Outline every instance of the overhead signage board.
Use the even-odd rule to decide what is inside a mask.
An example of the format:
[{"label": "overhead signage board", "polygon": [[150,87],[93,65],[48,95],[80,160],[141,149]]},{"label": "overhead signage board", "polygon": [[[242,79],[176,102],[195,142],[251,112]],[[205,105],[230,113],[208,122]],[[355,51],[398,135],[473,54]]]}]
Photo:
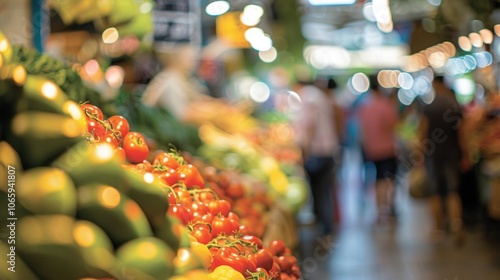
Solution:
[{"label": "overhead signage board", "polygon": [[171,45],[187,43],[197,45],[201,44],[201,31],[200,8],[200,1],[194,0],[155,0],[156,5],[154,12],[154,39],[155,43]]}]

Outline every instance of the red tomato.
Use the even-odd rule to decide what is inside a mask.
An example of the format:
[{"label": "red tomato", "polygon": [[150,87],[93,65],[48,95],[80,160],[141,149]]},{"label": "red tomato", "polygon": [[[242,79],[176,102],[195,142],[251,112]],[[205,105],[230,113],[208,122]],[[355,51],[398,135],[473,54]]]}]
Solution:
[{"label": "red tomato", "polygon": [[181,204],[185,205],[189,205],[192,201],[192,198],[190,194],[187,190],[180,188],[178,188],[175,190],[178,198]]},{"label": "red tomato", "polygon": [[169,191],[167,197],[168,197],[168,201],[169,205],[177,204],[178,202],[177,203],[176,198],[173,192],[174,191]]},{"label": "red tomato", "polygon": [[231,205],[229,201],[222,199],[219,200],[219,204],[220,210],[222,215],[227,216],[228,216],[230,211],[231,211]]},{"label": "red tomato", "polygon": [[129,132],[125,137],[123,141],[123,147],[125,151],[128,160],[132,163],[138,163],[142,162],[148,157],[149,149],[147,145],[144,137],[142,134],[135,132]]},{"label": "red tomato", "polygon": [[230,211],[231,211],[231,207],[230,203],[226,200],[221,199],[219,200],[215,200],[210,202],[209,205],[210,211],[212,215],[218,215],[219,213],[224,216],[227,217]]},{"label": "red tomato", "polygon": [[278,263],[280,267],[280,270],[284,272],[291,272],[292,267],[295,262],[296,264],[296,259],[292,256],[290,255],[286,255],[288,256],[279,256],[278,259]]},{"label": "red tomato", "polygon": [[193,211],[197,211],[201,214],[207,214],[209,211],[208,207],[202,202],[198,202],[200,201],[196,202],[192,202],[189,206]]},{"label": "red tomato", "polygon": [[298,278],[302,277],[301,276],[300,268],[299,267],[298,263],[296,263],[292,265],[291,271],[294,276]]},{"label": "red tomato", "polygon": [[233,219],[239,222],[239,216],[233,212],[229,212],[227,216],[229,219]]},{"label": "red tomato", "polygon": [[[87,119],[98,118],[96,119],[103,120],[103,114],[101,110],[98,107],[88,103],[80,105],[80,107],[83,111]],[[90,118],[89,116],[90,114]]]},{"label": "red tomato", "polygon": [[175,205],[170,205],[170,206],[167,213],[170,215],[175,217],[178,218],[181,223],[186,224],[187,224],[189,220],[189,216],[184,206],[177,204]]},{"label": "red tomato", "polygon": [[93,135],[94,140],[95,140],[99,141],[105,137],[106,132],[106,128],[101,124],[97,121],[92,119],[87,119],[87,131],[92,135]]},{"label": "red tomato", "polygon": [[193,226],[192,226],[194,230],[199,229],[210,231],[211,230],[211,226],[209,224],[200,222],[193,222]]},{"label": "red tomato", "polygon": [[135,165],[136,172],[137,170],[139,174],[144,174],[149,171],[147,171],[147,166],[143,163],[139,163]]},{"label": "red tomato", "polygon": [[112,147],[116,148],[120,147],[121,141],[121,140],[116,137],[112,132],[108,131],[109,132],[106,132],[103,138],[101,138],[99,142],[102,143],[107,143],[111,145]]},{"label": "red tomato", "polygon": [[272,254],[276,256],[280,256],[284,254],[286,246],[284,242],[281,240],[272,240],[269,245],[269,249],[270,249]]},{"label": "red tomato", "polygon": [[157,154],[154,159],[153,161],[153,165],[156,166],[166,167],[170,169],[177,169],[180,165],[176,158],[174,154],[165,152],[160,152],[162,153]]},{"label": "red tomato", "polygon": [[191,233],[192,236],[196,238],[197,241],[203,244],[207,244],[212,240],[212,236],[209,230],[205,229],[194,229]]},{"label": "red tomato", "polygon": [[255,253],[253,255],[255,259],[257,268],[258,267],[260,267],[268,271],[272,269],[273,265],[274,262],[272,253],[267,249],[265,248],[261,248],[263,249],[260,249]]},{"label": "red tomato", "polygon": [[210,269],[212,271],[219,266],[223,265],[227,265],[238,271],[246,276],[250,276],[248,271],[252,272],[256,269],[247,259],[242,256],[238,255],[238,251],[233,248],[220,248],[214,256]]},{"label": "red tomato", "polygon": [[247,226],[245,225],[240,225],[239,230],[240,234],[249,235],[253,235],[254,233],[254,231]]},{"label": "red tomato", "polygon": [[232,224],[230,220],[224,217],[220,217],[216,216],[213,218],[212,225],[212,237],[214,238],[218,236],[219,234],[230,235],[232,232]]},{"label": "red tomato", "polygon": [[118,115],[116,115],[109,118],[108,117],[108,121],[112,129],[116,130],[116,131],[120,132],[120,136],[123,138],[124,137],[129,133],[130,129],[128,121],[123,117]]},{"label": "red tomato", "polygon": [[213,220],[213,216],[209,213],[208,213],[201,216],[199,216],[195,218],[193,218],[192,222],[195,223],[206,223],[211,224]]},{"label": "red tomato", "polygon": [[148,160],[144,160],[142,163],[145,165],[147,172],[153,172],[153,169],[151,164]]},{"label": "red tomato", "polygon": [[120,147],[118,147],[114,149],[114,156],[118,159],[119,159],[120,162],[123,163],[126,161],[126,157],[124,149]]},{"label": "red tomato", "polygon": [[245,191],[243,187],[240,183],[233,182],[226,188],[226,192],[228,196],[235,199],[243,197],[245,195]]},{"label": "red tomato", "polygon": [[245,235],[240,238],[243,240],[249,242],[256,246],[258,249],[262,249],[263,248],[263,244],[262,240],[258,237],[253,235]]},{"label": "red tomato", "polygon": [[174,169],[170,169],[170,170],[162,172],[159,173],[159,178],[163,180],[165,184],[169,185],[167,186],[172,186],[177,183],[178,183],[179,179],[180,178],[178,173]]},{"label": "red tomato", "polygon": [[240,225],[238,220],[230,218],[228,218],[230,221],[232,226],[231,233],[235,233],[238,232],[239,228]]},{"label": "red tomato", "polygon": [[271,279],[280,279],[281,270],[279,265],[277,261],[275,260],[273,260],[273,264],[272,269],[268,271],[270,276],[273,278]]},{"label": "red tomato", "polygon": [[200,188],[202,189],[205,187],[205,183],[203,178],[196,167],[190,164],[186,165],[182,165],[177,168],[177,172],[179,173],[180,177],[180,181],[184,183],[188,189]]},{"label": "red tomato", "polygon": [[198,200],[203,202],[207,204],[207,206],[209,202],[215,200],[215,197],[213,193],[211,192],[205,191],[197,194],[197,198]]}]

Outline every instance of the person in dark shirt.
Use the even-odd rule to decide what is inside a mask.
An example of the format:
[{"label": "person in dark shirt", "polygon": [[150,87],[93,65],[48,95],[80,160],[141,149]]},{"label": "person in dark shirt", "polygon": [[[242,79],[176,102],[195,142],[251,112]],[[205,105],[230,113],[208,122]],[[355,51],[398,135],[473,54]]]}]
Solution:
[{"label": "person in dark shirt", "polygon": [[[470,167],[469,153],[466,148],[463,132],[462,118],[463,118],[461,106],[457,102],[453,92],[444,84],[443,77],[437,76],[433,83],[435,98],[431,104],[423,108],[420,130],[420,150],[424,152],[426,170],[428,175],[431,198],[430,204],[434,220],[434,229],[433,234],[435,238],[442,238],[446,222],[454,235],[457,242],[463,242],[465,235],[462,219],[462,211],[460,198],[457,192],[459,181],[460,168],[466,169]],[[443,211],[447,213],[448,220],[444,219]]]}]

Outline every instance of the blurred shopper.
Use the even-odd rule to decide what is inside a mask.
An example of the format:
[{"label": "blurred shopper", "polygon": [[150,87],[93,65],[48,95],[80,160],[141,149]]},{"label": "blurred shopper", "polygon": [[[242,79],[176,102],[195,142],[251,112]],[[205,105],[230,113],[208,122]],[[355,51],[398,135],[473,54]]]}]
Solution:
[{"label": "blurred shopper", "polygon": [[224,102],[208,95],[208,90],[198,81],[194,75],[197,66],[198,56],[198,51],[196,47],[187,44],[177,46],[170,49],[158,52],[158,56],[163,68],[151,81],[143,94],[142,101],[145,105],[163,108],[170,112],[178,119],[184,121],[190,121],[208,110],[217,110],[213,108],[225,108],[226,106]]},{"label": "blurred shopper", "polygon": [[392,218],[396,218],[396,212],[394,204],[394,198],[395,194],[394,181],[397,169],[397,164],[395,148],[395,130],[398,123],[398,113],[395,105],[392,99],[380,91],[376,75],[370,77],[370,91],[366,101],[360,108],[358,114],[360,124],[361,138],[361,147],[365,163],[373,162],[376,172],[375,186],[376,190],[377,216],[377,222],[384,222]]},{"label": "blurred shopper", "polygon": [[302,152],[304,162],[304,166],[307,173],[311,189],[313,200],[313,209],[316,217],[322,228],[322,234],[327,235],[331,234],[333,230],[334,216],[334,212],[335,164],[334,157],[339,146],[339,141],[336,128],[336,124],[334,116],[332,98],[330,91],[325,91],[314,85],[312,79],[307,75],[304,76],[298,75],[296,91],[299,95],[302,101],[302,106],[299,112],[295,115],[294,124],[296,130],[297,140]]},{"label": "blurred shopper", "polygon": [[[462,123],[463,113],[452,91],[444,83],[442,76],[436,76],[434,80],[433,85],[436,94],[434,101],[423,109],[423,115],[421,119],[420,134],[420,150],[425,154],[425,164],[428,175],[431,198],[430,204],[434,222],[433,237],[439,240],[442,236],[447,225],[459,242],[464,241],[465,233],[462,218],[462,207],[458,192],[460,168],[468,169],[471,164],[469,153],[466,148],[464,129]],[[445,211],[448,217],[447,221],[443,218]]]}]

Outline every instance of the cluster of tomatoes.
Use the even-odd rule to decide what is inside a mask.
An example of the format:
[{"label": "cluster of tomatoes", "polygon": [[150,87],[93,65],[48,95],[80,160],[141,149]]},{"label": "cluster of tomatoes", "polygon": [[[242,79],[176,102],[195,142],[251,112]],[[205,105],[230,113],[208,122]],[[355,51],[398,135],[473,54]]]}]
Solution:
[{"label": "cluster of tomatoes", "polygon": [[169,208],[168,213],[182,222],[188,229],[190,234],[198,242],[205,245],[210,249],[211,257],[210,271],[214,271],[218,266],[229,266],[239,272],[247,279],[300,279],[300,272],[297,260],[281,240],[272,241],[267,247],[263,245],[262,240],[253,234],[253,229],[240,224],[240,217],[232,211],[231,203],[225,199],[220,199],[214,191],[209,188],[201,189],[189,189],[181,184],[175,184],[169,188]]},{"label": "cluster of tomatoes", "polygon": [[223,171],[219,171],[207,165],[202,169],[203,173],[194,165],[190,164],[174,149],[168,152],[162,151],[150,153],[144,136],[136,132],[131,132],[127,120],[120,116],[113,116],[105,120],[100,109],[92,104],[82,104],[81,108],[86,117],[88,133],[87,137],[91,142],[108,143],[114,147],[116,155],[129,163],[123,166],[134,170],[139,173],[152,173],[164,186],[167,193],[169,208],[167,214],[178,219],[187,229],[192,239],[206,247],[206,267],[214,274],[218,268],[231,268],[241,274],[241,278],[261,280],[280,279],[300,279],[300,272],[297,260],[281,240],[276,240],[265,246],[258,236],[262,236],[265,228],[262,221],[264,213],[269,210],[270,203],[263,191],[254,192],[254,196],[249,196],[236,175]]},{"label": "cluster of tomatoes", "polygon": [[[245,182],[245,179],[238,172],[223,171],[219,171],[209,165],[201,169],[206,180],[207,186],[216,193],[219,198],[229,201],[232,206],[232,210],[240,217],[240,224],[252,230],[252,234],[262,237],[266,229],[268,215],[270,208],[271,200],[266,190],[266,186],[255,182]],[[248,191],[249,184],[251,190]]]},{"label": "cluster of tomatoes", "polygon": [[131,163],[141,163],[148,157],[149,149],[144,136],[140,133],[136,132],[131,132],[128,121],[123,117],[118,115],[112,116],[105,120],[102,112],[98,107],[88,103],[79,105],[85,115],[87,127],[87,138],[90,142],[97,143],[107,143],[114,147],[115,154],[124,161],[126,160]]}]

